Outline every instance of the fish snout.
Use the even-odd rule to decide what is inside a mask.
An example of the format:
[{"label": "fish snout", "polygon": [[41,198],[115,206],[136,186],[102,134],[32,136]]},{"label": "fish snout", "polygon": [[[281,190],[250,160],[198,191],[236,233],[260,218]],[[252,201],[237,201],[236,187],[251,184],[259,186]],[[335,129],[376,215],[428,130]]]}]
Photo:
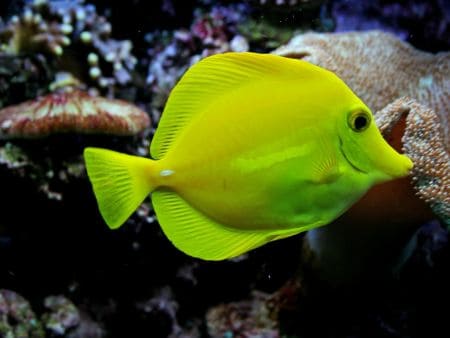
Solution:
[{"label": "fish snout", "polygon": [[394,173],[393,177],[395,178],[399,178],[407,176],[410,174],[412,169],[413,169],[414,165],[412,161],[407,155],[401,154],[400,155],[401,159],[399,160],[403,163],[400,163],[400,167],[398,173]]},{"label": "fish snout", "polygon": [[411,159],[407,155],[398,153],[393,149],[391,147],[389,156],[386,156],[384,161],[380,161],[379,169],[385,176],[381,181],[386,181],[399,178],[405,177],[409,175],[414,165]]}]

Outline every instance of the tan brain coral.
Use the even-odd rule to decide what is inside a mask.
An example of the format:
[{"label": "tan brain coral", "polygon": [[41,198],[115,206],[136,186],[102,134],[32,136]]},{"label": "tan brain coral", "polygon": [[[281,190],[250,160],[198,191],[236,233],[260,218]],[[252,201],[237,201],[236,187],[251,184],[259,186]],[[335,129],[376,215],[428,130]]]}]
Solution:
[{"label": "tan brain coral", "polygon": [[0,110],[0,138],[23,138],[44,137],[51,134],[72,132],[81,133],[107,134],[118,135],[133,135],[147,128],[150,124],[149,115],[133,104],[120,100],[91,96],[86,92],[75,90],[68,92],[54,93],[29,101]]},{"label": "tan brain coral", "polygon": [[385,137],[391,138],[390,143],[400,143],[404,151],[414,162],[412,173],[413,184],[418,196],[430,205],[433,210],[446,224],[450,226],[450,157],[444,135],[445,128],[437,128],[442,124],[438,115],[431,109],[411,99],[405,97],[395,101],[380,111],[375,116],[376,122]]}]

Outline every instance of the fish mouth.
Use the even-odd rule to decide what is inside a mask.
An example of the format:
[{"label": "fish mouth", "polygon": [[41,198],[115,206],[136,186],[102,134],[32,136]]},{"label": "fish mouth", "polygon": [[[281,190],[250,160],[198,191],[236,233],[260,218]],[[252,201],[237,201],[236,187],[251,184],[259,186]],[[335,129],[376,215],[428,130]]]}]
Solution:
[{"label": "fish mouth", "polygon": [[358,172],[365,174],[367,174],[369,173],[365,171],[355,165],[347,156],[343,148],[343,143],[341,137],[339,137],[339,141],[340,143],[339,148],[343,156],[353,169]]}]

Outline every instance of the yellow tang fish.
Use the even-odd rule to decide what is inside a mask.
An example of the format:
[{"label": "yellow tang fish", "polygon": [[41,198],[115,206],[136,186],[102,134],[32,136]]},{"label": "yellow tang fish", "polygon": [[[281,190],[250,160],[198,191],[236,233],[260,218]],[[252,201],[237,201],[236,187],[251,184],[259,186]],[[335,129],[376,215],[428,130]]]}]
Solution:
[{"label": "yellow tang fish", "polygon": [[271,241],[287,237],[331,222],[345,211],[374,184],[405,176],[409,173],[413,163],[409,158],[396,152],[382,137],[367,106],[334,73],[306,62],[269,54],[245,53],[227,53],[208,57],[191,67],[174,88],[169,97],[150,148],[152,160],[97,148],[86,148],[84,154],[88,175],[92,183],[101,214],[110,228],[118,228],[135,211],[149,193],[159,222],[165,234],[177,248],[189,255],[207,260],[220,260],[234,257]]}]

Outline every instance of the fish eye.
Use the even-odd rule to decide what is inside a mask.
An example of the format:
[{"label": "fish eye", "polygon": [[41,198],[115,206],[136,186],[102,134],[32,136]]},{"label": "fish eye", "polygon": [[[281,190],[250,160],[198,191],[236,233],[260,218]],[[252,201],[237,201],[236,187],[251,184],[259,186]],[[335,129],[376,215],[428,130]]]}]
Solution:
[{"label": "fish eye", "polygon": [[348,123],[351,129],[356,132],[361,132],[367,129],[370,124],[371,120],[370,116],[367,112],[363,111],[357,111],[349,114]]}]

